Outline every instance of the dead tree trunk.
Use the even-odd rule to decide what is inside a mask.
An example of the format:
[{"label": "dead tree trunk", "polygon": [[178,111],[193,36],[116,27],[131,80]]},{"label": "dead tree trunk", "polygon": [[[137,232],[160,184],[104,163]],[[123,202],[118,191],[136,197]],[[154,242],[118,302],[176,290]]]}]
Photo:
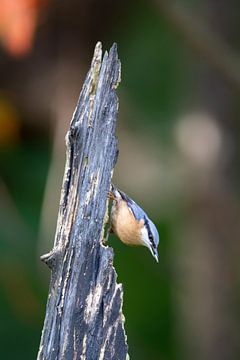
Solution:
[{"label": "dead tree trunk", "polygon": [[38,356],[38,360],[72,360],[127,359],[127,346],[124,328],[124,318],[122,314],[122,290],[121,285],[116,283],[116,273],[113,267],[113,252],[111,248],[105,247],[102,243],[107,215],[107,197],[110,186],[112,173],[117,157],[117,143],[115,135],[116,120],[118,108],[118,101],[115,90],[120,80],[120,62],[117,55],[117,48],[114,44],[108,53],[102,58],[101,44],[97,43],[90,70],[87,75],[66,138],[67,148],[67,159],[62,189],[57,227],[54,246],[52,251],[41,258],[51,269],[51,279],[46,314]]}]

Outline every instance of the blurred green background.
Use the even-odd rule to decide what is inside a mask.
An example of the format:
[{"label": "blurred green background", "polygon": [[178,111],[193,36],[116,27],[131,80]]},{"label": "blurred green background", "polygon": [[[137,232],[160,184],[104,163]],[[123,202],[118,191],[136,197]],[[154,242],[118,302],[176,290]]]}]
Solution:
[{"label": "blurred green background", "polygon": [[115,250],[115,263],[119,280],[124,285],[124,310],[130,357],[135,360],[210,359],[230,360],[240,358],[239,258],[240,252],[240,210],[239,189],[240,126],[239,116],[240,70],[239,64],[240,4],[237,0],[200,1],[142,0],[123,1],[31,0],[0,0],[0,245],[0,355],[1,359],[36,359],[43,324],[50,272],[39,260],[40,255],[50,250],[53,243],[65,157],[65,136],[96,42],[101,39],[105,50],[117,41],[122,67],[122,81],[118,90],[120,109],[117,132],[120,152],[113,181],[141,205],[157,225],[161,239],[159,249],[160,261],[157,265],[147,249],[126,247],[112,236],[109,243]]}]

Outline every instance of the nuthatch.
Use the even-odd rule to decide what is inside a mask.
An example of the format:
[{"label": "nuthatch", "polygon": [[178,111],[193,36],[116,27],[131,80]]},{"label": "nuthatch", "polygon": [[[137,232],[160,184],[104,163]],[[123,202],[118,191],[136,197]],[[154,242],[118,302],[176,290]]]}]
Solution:
[{"label": "nuthatch", "polygon": [[131,199],[123,192],[119,190],[113,185],[109,194],[109,198],[113,200],[111,212],[111,229],[119,238],[122,242],[128,245],[142,245],[147,247],[151,252],[151,253],[158,263],[158,254],[157,249],[159,241],[159,237],[158,232],[155,226],[144,211]]}]

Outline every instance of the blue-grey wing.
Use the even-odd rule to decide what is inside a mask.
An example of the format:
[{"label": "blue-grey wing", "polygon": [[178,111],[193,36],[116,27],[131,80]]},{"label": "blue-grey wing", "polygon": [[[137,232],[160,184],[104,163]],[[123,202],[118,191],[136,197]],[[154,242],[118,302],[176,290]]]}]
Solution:
[{"label": "blue-grey wing", "polygon": [[128,204],[135,217],[138,221],[143,220],[141,219],[145,220],[147,217],[146,213],[144,212],[142,208],[133,201],[131,200],[132,201],[128,203]]},{"label": "blue-grey wing", "polygon": [[140,206],[138,205],[130,198],[123,192],[119,190],[118,190],[122,197],[122,199],[126,201],[133,214],[137,221],[144,220],[147,216],[146,214]]}]

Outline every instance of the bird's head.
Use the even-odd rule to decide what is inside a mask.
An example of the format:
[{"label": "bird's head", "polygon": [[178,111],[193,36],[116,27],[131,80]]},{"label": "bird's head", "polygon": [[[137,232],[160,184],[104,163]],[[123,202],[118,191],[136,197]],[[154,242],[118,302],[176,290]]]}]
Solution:
[{"label": "bird's head", "polygon": [[158,252],[157,248],[159,243],[159,235],[157,230],[155,226],[151,220],[146,216],[145,215],[144,221],[144,225],[141,231],[142,239],[144,246],[148,247],[148,248],[155,259],[158,263]]}]

